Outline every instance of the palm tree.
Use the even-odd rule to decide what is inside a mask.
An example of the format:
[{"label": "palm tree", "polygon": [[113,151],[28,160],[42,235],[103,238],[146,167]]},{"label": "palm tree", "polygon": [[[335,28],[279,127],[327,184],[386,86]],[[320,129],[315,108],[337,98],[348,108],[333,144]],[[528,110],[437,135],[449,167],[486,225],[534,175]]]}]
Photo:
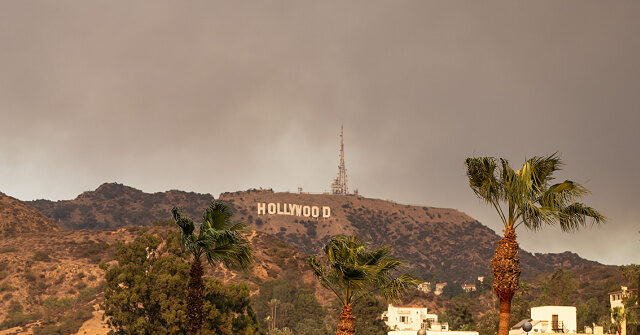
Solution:
[{"label": "palm tree", "polygon": [[620,335],[622,334],[622,327],[626,327],[626,321],[630,314],[628,310],[620,306],[611,309],[611,319],[617,331],[617,334]]},{"label": "palm tree", "polygon": [[354,236],[335,236],[323,247],[323,251],[326,256],[325,266],[314,256],[309,257],[308,263],[323,287],[332,291],[338,298],[343,307],[339,319],[336,335],[350,335],[355,334],[355,318],[352,313],[352,304],[361,297],[375,292],[381,294],[388,300],[396,299],[408,286],[417,284],[417,280],[407,273],[393,277],[392,272],[396,272],[401,265],[401,261],[390,256],[391,249],[386,247],[374,250],[368,250],[368,245]]},{"label": "palm tree", "polygon": [[187,310],[188,328],[188,334],[200,334],[203,318],[203,268],[201,260],[204,255],[211,266],[221,263],[228,267],[247,268],[252,260],[252,256],[248,241],[244,235],[245,229],[244,225],[240,223],[231,224],[231,218],[233,213],[230,207],[224,202],[214,201],[205,212],[197,234],[195,224],[191,219],[183,217],[179,208],[172,208],[173,219],[180,229],[182,246],[193,256],[190,271],[190,277],[188,285]]},{"label": "palm tree", "polygon": [[560,169],[562,163],[557,154],[546,157],[534,157],[527,160],[520,170],[514,171],[507,160],[500,158],[499,161],[492,157],[467,158],[465,162],[470,187],[479,198],[495,208],[504,226],[504,236],[499,242],[491,262],[494,278],[493,287],[500,301],[499,335],[508,335],[510,317],[511,299],[518,288],[520,269],[515,229],[521,225],[531,230],[538,230],[547,225],[558,224],[563,231],[573,231],[587,224],[589,217],[594,224],[604,222],[604,216],[594,209],[576,201],[589,193],[588,189],[578,183],[567,180],[563,182],[550,185],[554,173]]}]

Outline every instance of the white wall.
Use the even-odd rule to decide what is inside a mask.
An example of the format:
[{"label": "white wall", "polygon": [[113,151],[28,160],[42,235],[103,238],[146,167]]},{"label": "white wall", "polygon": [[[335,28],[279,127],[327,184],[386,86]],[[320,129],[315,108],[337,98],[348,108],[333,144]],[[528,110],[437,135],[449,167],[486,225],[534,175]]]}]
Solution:
[{"label": "white wall", "polygon": [[537,324],[534,328],[539,332],[552,332],[552,315],[558,315],[558,321],[561,322],[568,333],[577,333],[576,307],[570,306],[540,306],[531,308],[531,319],[544,322]]}]

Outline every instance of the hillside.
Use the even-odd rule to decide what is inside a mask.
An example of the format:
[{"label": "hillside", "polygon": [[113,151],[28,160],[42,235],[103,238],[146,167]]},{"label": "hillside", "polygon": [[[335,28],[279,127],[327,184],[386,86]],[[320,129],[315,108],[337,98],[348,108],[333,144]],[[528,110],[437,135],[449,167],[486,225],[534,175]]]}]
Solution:
[{"label": "hillside", "polygon": [[[406,259],[413,271],[427,279],[465,281],[473,282],[478,275],[488,275],[490,260],[499,237],[495,232],[471,217],[454,209],[403,205],[388,201],[357,196],[341,196],[325,194],[307,194],[275,193],[268,190],[252,190],[243,192],[223,193],[219,199],[229,202],[236,208],[238,215],[254,229],[273,234],[307,252],[316,253],[329,238],[337,234],[355,234],[377,245],[390,245],[397,256]],[[573,253],[568,252],[556,254],[532,254],[521,249],[520,256],[524,278],[552,271],[559,266],[569,269],[599,264],[584,259]],[[331,210],[330,217],[324,219],[320,213],[318,218],[281,214],[258,214],[257,203],[270,203],[295,204],[314,206],[328,206]]]},{"label": "hillside", "polygon": [[59,229],[50,219],[31,206],[19,200],[6,195],[0,192],[0,236],[6,236],[15,235],[28,232],[32,232],[55,231]]},{"label": "hillside", "polygon": [[[477,276],[488,274],[490,261],[499,236],[493,231],[468,215],[454,209],[403,205],[388,201],[357,196],[340,196],[325,194],[310,194],[276,193],[269,190],[250,190],[221,194],[219,198],[232,204],[237,213],[237,218],[249,224],[252,229],[275,235],[306,253],[317,253],[325,242],[332,236],[339,234],[356,234],[377,245],[388,245],[394,248],[397,256],[407,260],[412,270],[422,278],[437,280],[474,281]],[[213,199],[212,195],[172,191],[149,194],[133,188],[118,184],[104,184],[94,191],[86,192],[72,200],[60,201],[37,200],[29,203],[66,229],[98,229],[122,227],[128,225],[149,225],[154,221],[170,219],[170,209],[174,206],[180,207],[186,215],[198,221],[203,211]],[[568,252],[557,254],[534,254],[521,250],[520,255],[524,278],[548,272],[559,266],[569,269],[598,264]],[[282,212],[288,204],[319,206],[319,218],[281,214],[258,214],[258,203],[280,203]],[[323,205],[331,209],[330,217],[323,218],[320,211]]]},{"label": "hillside", "polygon": [[70,230],[85,229],[107,229],[135,225],[148,226],[154,222],[170,219],[170,211],[173,206],[179,206],[186,215],[199,218],[202,214],[203,209],[207,207],[214,198],[209,194],[202,194],[172,190],[166,192],[146,193],[134,188],[115,183],[104,183],[94,191],[84,192],[74,199],[61,201],[39,200],[27,202],[64,229]]},{"label": "hillside", "polygon": [[[100,262],[112,263],[118,244],[132,242],[141,232],[150,232],[166,238],[167,234],[178,229],[171,226],[134,227],[111,230],[52,231],[35,233],[26,233],[6,238],[0,239],[0,326],[9,319],[28,323],[27,329],[35,325],[44,318],[62,320],[71,318],[85,324],[84,329],[90,327],[87,333],[98,333],[105,334],[108,330],[101,319],[102,313],[98,306],[102,299],[102,288],[105,272],[99,266]],[[226,281],[242,281],[250,283],[253,291],[257,290],[259,284],[267,279],[292,278],[315,287],[318,299],[326,304],[329,300],[329,292],[320,289],[305,261],[305,256],[292,247],[274,237],[264,233],[253,231],[249,237],[254,256],[254,263],[250,271],[245,272],[225,270],[222,266],[210,271],[207,275],[213,275]],[[4,331],[0,330],[0,334],[17,332],[20,327]],[[21,311],[11,311],[11,306],[21,305]]]}]

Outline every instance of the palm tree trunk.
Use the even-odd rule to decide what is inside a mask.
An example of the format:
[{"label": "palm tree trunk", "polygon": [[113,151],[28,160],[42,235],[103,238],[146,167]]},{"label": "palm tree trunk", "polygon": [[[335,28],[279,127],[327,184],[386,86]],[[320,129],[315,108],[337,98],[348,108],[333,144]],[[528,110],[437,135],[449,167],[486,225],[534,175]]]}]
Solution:
[{"label": "palm tree trunk", "polygon": [[204,286],[202,277],[203,275],[203,268],[199,258],[195,258],[191,266],[190,273],[190,278],[188,286],[187,309],[187,319],[188,323],[187,326],[188,334],[193,335],[199,334],[202,326],[203,313],[202,309],[203,303],[203,295],[202,297]]},{"label": "palm tree trunk", "polygon": [[346,304],[343,308],[339,318],[336,335],[355,335],[355,318],[352,314],[352,309],[351,304]]},{"label": "palm tree trunk", "polygon": [[499,241],[492,260],[492,271],[494,275],[493,287],[500,301],[498,335],[508,335],[510,326],[510,316],[511,300],[519,285],[520,268],[518,254],[518,245],[514,228],[506,228],[504,237]]},{"label": "palm tree trunk", "polygon": [[500,298],[499,317],[499,323],[498,334],[501,335],[505,334],[509,335],[510,323],[510,318],[511,298],[506,299]]}]

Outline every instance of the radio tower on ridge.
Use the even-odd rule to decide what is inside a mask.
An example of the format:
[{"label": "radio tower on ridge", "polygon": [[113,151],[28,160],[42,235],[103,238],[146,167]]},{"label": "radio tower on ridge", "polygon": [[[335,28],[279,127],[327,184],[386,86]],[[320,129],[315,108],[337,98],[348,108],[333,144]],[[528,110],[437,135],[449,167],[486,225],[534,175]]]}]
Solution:
[{"label": "radio tower on ridge", "polygon": [[340,141],[340,162],[338,166],[339,172],[337,178],[332,182],[331,187],[331,193],[334,194],[345,195],[349,194],[347,177],[345,165],[344,160],[344,155],[343,132],[343,127],[341,124]]}]

